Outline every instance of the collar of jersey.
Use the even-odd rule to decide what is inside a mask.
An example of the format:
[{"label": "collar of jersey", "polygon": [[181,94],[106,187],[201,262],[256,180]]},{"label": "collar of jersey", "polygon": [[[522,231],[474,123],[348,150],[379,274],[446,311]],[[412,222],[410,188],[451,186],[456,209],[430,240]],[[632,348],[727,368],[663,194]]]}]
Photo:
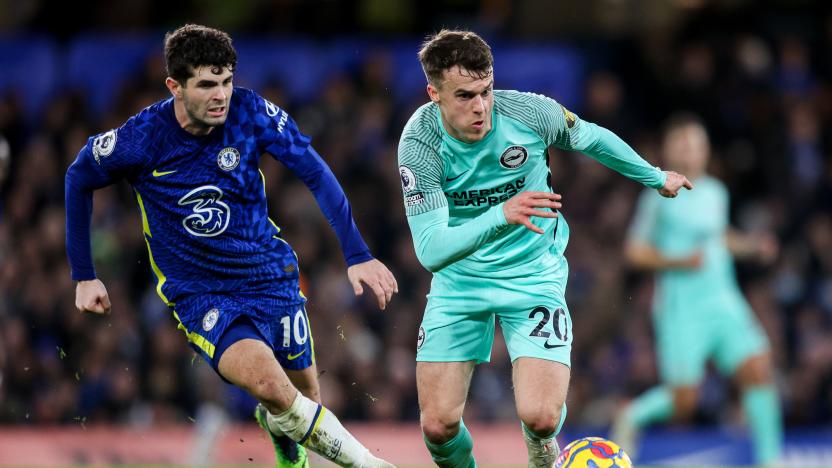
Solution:
[{"label": "collar of jersey", "polygon": [[436,105],[436,113],[440,128],[444,137],[448,140],[463,147],[470,148],[487,143],[496,133],[497,121],[496,106],[492,106],[492,111],[491,115],[492,119],[492,127],[484,138],[478,141],[471,143],[465,142],[454,137],[447,132],[442,121],[441,112],[438,105]]},{"label": "collar of jersey", "polygon": [[176,133],[181,137],[187,140],[202,141],[207,141],[216,137],[217,134],[222,134],[223,125],[216,127],[211,132],[206,135],[195,135],[185,130],[177,120],[174,107],[174,99],[169,97],[163,105],[168,108],[163,113],[165,117],[176,130]]}]

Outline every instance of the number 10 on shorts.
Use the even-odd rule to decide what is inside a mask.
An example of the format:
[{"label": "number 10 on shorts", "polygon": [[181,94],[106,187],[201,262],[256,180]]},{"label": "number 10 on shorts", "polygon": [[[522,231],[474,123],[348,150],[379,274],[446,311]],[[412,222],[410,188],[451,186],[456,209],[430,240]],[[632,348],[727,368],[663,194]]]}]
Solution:
[{"label": "number 10 on shorts", "polygon": [[307,323],[303,309],[298,309],[294,316],[285,316],[280,319],[280,322],[283,327],[283,347],[289,347],[291,343],[290,340],[293,334],[296,345],[304,345],[309,336]]}]

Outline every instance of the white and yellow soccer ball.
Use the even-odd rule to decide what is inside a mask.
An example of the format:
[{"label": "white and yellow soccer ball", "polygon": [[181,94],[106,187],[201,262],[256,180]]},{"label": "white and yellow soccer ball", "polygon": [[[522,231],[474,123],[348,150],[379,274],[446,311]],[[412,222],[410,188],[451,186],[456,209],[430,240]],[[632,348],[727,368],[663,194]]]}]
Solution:
[{"label": "white and yellow soccer ball", "polygon": [[564,447],[554,464],[554,468],[632,468],[632,463],[629,457],[620,446],[608,440],[598,437],[585,437],[574,441]]}]

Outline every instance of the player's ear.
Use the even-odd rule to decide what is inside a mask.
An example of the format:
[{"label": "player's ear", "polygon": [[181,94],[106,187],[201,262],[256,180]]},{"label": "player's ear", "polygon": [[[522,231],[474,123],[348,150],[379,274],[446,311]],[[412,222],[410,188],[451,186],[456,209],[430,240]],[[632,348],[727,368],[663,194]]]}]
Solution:
[{"label": "player's ear", "polygon": [[432,83],[428,83],[427,88],[427,92],[431,101],[435,103],[438,103],[440,99],[439,98],[439,94],[438,90]]},{"label": "player's ear", "polygon": [[182,87],[179,82],[174,79],[168,76],[165,81],[166,86],[169,90],[173,96],[173,97],[178,99],[182,97]]}]

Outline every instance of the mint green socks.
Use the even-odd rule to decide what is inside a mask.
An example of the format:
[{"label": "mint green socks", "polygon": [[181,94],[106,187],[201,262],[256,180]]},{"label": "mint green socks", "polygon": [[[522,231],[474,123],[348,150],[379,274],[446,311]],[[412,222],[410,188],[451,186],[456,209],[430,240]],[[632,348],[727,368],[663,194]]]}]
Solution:
[{"label": "mint green socks", "polygon": [[673,396],[671,391],[668,387],[662,386],[658,386],[651,389],[637,398],[626,411],[624,417],[628,420],[629,424],[639,429],[646,427],[654,423],[666,421],[673,415]]},{"label": "mint green socks", "polygon": [[426,445],[434,461],[439,467],[458,468],[476,468],[476,462],[472,452],[473,444],[473,440],[463,421],[461,420],[458,434],[448,441],[440,445],[434,444],[426,439],[424,439]]},{"label": "mint green socks", "polygon": [[780,457],[783,441],[783,432],[781,410],[776,391],[773,385],[764,385],[749,388],[743,392],[742,402],[749,428],[756,462],[765,463],[775,461]]}]

